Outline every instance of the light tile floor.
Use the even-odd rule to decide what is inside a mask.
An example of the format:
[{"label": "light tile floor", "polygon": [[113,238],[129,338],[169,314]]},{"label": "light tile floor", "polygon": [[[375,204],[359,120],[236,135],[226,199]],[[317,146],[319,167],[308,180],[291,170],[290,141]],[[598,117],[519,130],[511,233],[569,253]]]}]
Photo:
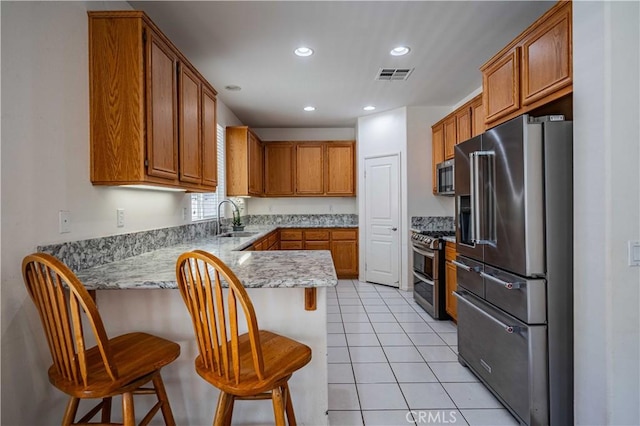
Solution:
[{"label": "light tile floor", "polygon": [[331,425],[384,425],[518,425],[513,417],[467,368],[461,366],[457,360],[457,327],[450,321],[436,321],[414,302],[412,293],[384,286],[360,282],[356,280],[340,280],[338,286],[328,290],[328,320],[329,420]]}]

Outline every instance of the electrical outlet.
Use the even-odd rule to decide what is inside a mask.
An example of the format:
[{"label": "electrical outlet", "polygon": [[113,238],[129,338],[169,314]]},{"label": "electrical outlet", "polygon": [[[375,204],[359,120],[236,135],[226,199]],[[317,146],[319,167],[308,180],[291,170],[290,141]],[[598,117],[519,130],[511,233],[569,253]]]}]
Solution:
[{"label": "electrical outlet", "polygon": [[628,241],[628,266],[640,266],[640,241]]},{"label": "electrical outlet", "polygon": [[118,208],[117,211],[117,227],[119,227],[120,228],[125,226],[125,210],[122,208]]},{"label": "electrical outlet", "polygon": [[59,233],[67,233],[72,232],[70,228],[71,224],[70,212],[61,210],[59,212]]},{"label": "electrical outlet", "polygon": [[331,203],[329,206],[329,212],[333,212],[333,206]]},{"label": "electrical outlet", "polygon": [[186,221],[188,216],[188,209],[187,207],[183,207],[182,218],[182,219]]}]

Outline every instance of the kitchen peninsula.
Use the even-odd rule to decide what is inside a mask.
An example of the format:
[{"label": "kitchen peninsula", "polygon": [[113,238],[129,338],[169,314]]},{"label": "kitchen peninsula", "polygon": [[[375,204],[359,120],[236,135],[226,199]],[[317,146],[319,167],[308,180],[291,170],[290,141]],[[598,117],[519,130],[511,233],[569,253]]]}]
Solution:
[{"label": "kitchen peninsula", "polygon": [[[217,401],[218,391],[196,375],[193,363],[197,353],[191,321],[178,290],[175,274],[175,261],[181,253],[197,249],[207,251],[221,258],[236,274],[247,289],[255,308],[259,326],[305,343],[312,348],[313,356],[311,363],[294,374],[289,384],[291,389],[297,420],[302,424],[327,424],[328,395],[327,386],[326,287],[334,286],[338,283],[330,251],[325,250],[311,251],[241,251],[279,227],[262,225],[248,228],[256,234],[242,237],[205,237],[163,248],[79,271],[77,275],[88,289],[97,290],[96,297],[99,309],[109,335],[113,336],[134,330],[144,331],[170,339],[180,344],[182,353],[178,360],[165,368],[162,373],[177,424],[194,425],[211,423]],[[238,401],[233,420],[242,423],[261,424],[272,420],[272,403],[268,400],[253,404],[250,411],[243,408],[244,401]],[[316,310],[305,310],[305,291],[311,288],[317,291]],[[137,398],[136,407],[140,413],[146,406],[146,398]]]}]

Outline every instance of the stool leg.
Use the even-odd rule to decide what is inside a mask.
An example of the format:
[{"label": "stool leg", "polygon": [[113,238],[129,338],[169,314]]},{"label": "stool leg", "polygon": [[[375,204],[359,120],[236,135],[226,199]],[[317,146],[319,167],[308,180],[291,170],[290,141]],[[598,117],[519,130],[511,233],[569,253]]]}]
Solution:
[{"label": "stool leg", "polygon": [[101,419],[102,423],[110,423],[111,419],[111,415],[112,399],[111,397],[106,397],[108,398],[103,398],[103,404],[102,408]]},{"label": "stool leg", "polygon": [[62,426],[67,426],[73,424],[77,411],[79,403],[79,399],[74,397],[70,397],[68,402],[62,422]]},{"label": "stool leg", "polygon": [[220,391],[218,402],[213,424],[215,426],[224,426],[226,423],[228,417],[230,421],[230,417],[229,410],[231,410],[233,406],[233,397],[230,395],[222,391]]},{"label": "stool leg", "polygon": [[160,371],[153,377],[153,382],[159,402],[161,402],[161,408],[164,420],[167,426],[175,426],[176,424],[172,412],[167,394],[161,376]]},{"label": "stool leg", "polygon": [[289,426],[296,426],[297,424],[295,417],[290,391],[288,386],[288,382],[283,386],[286,397],[285,400],[285,407],[286,411],[287,419]]},{"label": "stool leg", "polygon": [[126,392],[122,394],[123,421],[124,426],[135,426],[135,417],[133,396],[133,392]]},{"label": "stool leg", "polygon": [[274,411],[275,421],[276,426],[285,426],[284,403],[282,391],[281,387],[277,387],[272,390],[272,399]]}]

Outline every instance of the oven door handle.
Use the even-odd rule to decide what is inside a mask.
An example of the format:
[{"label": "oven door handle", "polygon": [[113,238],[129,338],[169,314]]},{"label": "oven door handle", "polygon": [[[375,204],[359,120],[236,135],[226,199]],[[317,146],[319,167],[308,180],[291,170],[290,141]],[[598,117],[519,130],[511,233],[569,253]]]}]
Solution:
[{"label": "oven door handle", "polygon": [[520,332],[521,327],[516,326],[512,326],[504,323],[471,302],[465,297],[466,293],[462,292],[455,291],[451,293],[456,297],[459,302],[462,302],[484,316],[497,324],[504,329],[504,331],[510,334]]},{"label": "oven door handle", "polygon": [[433,259],[434,259],[435,255],[435,253],[431,252],[431,253],[424,251],[418,248],[414,245],[412,247],[413,251],[428,258]]},{"label": "oven door handle", "polygon": [[428,279],[428,278],[421,274],[416,271],[412,271],[414,276],[420,280],[432,286],[434,286],[434,281]]}]

